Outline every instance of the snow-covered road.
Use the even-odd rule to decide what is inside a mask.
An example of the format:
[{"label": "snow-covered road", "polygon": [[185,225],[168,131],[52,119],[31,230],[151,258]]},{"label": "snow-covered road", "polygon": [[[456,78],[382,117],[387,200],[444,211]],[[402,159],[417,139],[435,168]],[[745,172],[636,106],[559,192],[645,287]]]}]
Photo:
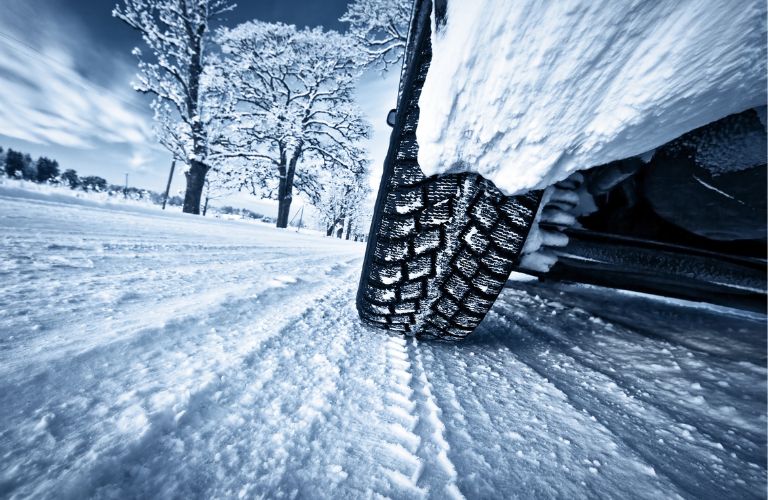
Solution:
[{"label": "snow-covered road", "polygon": [[522,282],[506,291],[478,331],[462,344],[426,344],[362,328],[353,307],[364,245],[274,229],[264,226],[175,215],[147,209],[77,205],[0,186],[0,497],[97,498],[227,498],[232,497],[375,498],[581,498],[760,498],[766,495],[766,338],[764,317],[587,287]]}]

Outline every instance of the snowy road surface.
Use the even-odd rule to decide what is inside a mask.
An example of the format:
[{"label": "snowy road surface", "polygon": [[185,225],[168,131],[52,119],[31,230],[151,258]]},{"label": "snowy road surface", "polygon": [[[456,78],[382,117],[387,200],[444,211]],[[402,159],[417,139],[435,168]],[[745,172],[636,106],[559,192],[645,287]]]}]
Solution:
[{"label": "snowy road surface", "polygon": [[256,497],[309,498],[535,498],[764,498],[766,469],[766,342],[764,317],[671,302],[595,288],[528,283],[506,290],[478,332],[461,344],[426,344],[391,336],[359,326],[353,300],[362,259],[363,245],[246,224],[103,206],[80,206],[0,188],[0,280],[0,498],[252,498]]}]

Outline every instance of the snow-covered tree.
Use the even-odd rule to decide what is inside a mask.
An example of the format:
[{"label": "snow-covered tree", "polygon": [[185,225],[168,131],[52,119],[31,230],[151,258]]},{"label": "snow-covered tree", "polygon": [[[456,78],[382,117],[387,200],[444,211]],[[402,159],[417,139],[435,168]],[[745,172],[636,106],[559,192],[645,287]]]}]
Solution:
[{"label": "snow-covered tree", "polygon": [[183,212],[199,214],[201,197],[207,172],[210,168],[209,153],[212,138],[209,130],[219,107],[215,95],[209,92],[206,83],[206,71],[210,59],[207,50],[209,25],[213,19],[235,7],[229,0],[125,0],[113,10],[113,15],[137,30],[152,53],[151,58],[145,58],[138,47],[133,52],[139,59],[139,75],[135,90],[155,96],[152,107],[155,113],[156,129],[159,140],[176,158],[186,163],[185,177],[187,182]]},{"label": "snow-covered tree", "polygon": [[350,207],[347,218],[346,239],[363,240],[370,228],[372,215],[372,205],[369,200],[370,192],[368,185],[364,186],[356,193],[357,199],[356,203]]},{"label": "snow-covered tree", "polygon": [[62,183],[63,183],[71,189],[77,188],[80,184],[80,179],[75,169],[67,169],[61,174],[60,179]]},{"label": "snow-covered tree", "polygon": [[369,136],[371,128],[354,102],[354,85],[365,59],[357,43],[350,37],[318,28],[297,30],[294,26],[253,21],[231,29],[220,29],[216,36],[224,54],[216,79],[231,100],[227,112],[231,120],[226,133],[227,140],[218,151],[223,172],[236,187],[246,189],[255,195],[275,199],[279,202],[277,227],[287,227],[294,190],[304,194],[314,203],[319,198],[323,185],[321,179],[350,172],[363,172],[367,164],[366,152],[358,143]]},{"label": "snow-covered tree", "polygon": [[26,180],[36,181],[37,177],[37,167],[36,162],[33,161],[30,154],[26,153],[24,156],[24,167],[22,173],[22,178]]},{"label": "snow-covered tree", "polygon": [[85,191],[89,191],[102,192],[107,191],[108,187],[108,182],[103,178],[99,176],[86,176],[80,178],[80,188]]},{"label": "snow-covered tree", "polygon": [[348,240],[355,231],[359,231],[366,223],[365,218],[367,205],[367,199],[370,193],[370,189],[365,178],[365,174],[350,173],[344,176],[339,176],[332,182],[324,183],[322,191],[314,204],[318,210],[325,228],[327,237],[336,234],[340,238],[343,232]]},{"label": "snow-covered tree", "polygon": [[352,36],[356,38],[368,57],[369,64],[384,70],[390,66],[398,63],[402,58],[407,39],[408,26],[413,2],[412,0],[355,0],[349,4],[346,13],[339,20],[350,24],[349,31]]},{"label": "snow-covered tree", "polygon": [[56,160],[52,160],[46,157],[40,157],[36,163],[36,182],[43,183],[55,180],[59,175],[59,165]]},{"label": "snow-covered tree", "polygon": [[214,166],[206,177],[203,193],[202,215],[205,216],[209,207],[209,203],[210,201],[222,198],[229,194],[226,179],[222,177],[220,171]]},{"label": "snow-covered tree", "polygon": [[27,163],[24,154],[9,148],[5,156],[4,169],[7,176],[11,178],[21,178]]}]

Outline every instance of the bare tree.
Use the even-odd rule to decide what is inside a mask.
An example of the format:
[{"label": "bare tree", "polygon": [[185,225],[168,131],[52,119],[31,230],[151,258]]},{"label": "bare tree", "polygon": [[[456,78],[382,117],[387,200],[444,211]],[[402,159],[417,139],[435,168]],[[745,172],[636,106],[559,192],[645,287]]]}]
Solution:
[{"label": "bare tree", "polygon": [[401,60],[407,40],[408,25],[410,18],[413,0],[355,0],[349,4],[346,13],[339,20],[350,24],[349,33],[356,38],[368,57],[368,63],[383,70],[387,69]]},{"label": "bare tree", "polygon": [[209,59],[206,49],[208,28],[213,19],[235,7],[229,0],[124,0],[123,5],[114,7],[113,15],[138,31],[153,54],[150,59],[145,59],[140,49],[136,47],[133,52],[139,59],[139,75],[135,89],[154,96],[153,106],[159,141],[178,159],[186,163],[185,175],[187,183],[183,208],[183,212],[199,214],[202,190],[210,166],[208,160],[211,137],[209,130],[215,111],[219,108],[215,102],[216,97],[207,92],[205,74]]},{"label": "bare tree", "polygon": [[231,119],[226,141],[216,154],[223,159],[231,182],[255,195],[276,199],[279,205],[277,227],[287,227],[294,189],[316,202],[322,190],[321,177],[330,172],[363,172],[367,164],[366,153],[358,143],[370,135],[370,127],[354,102],[354,86],[364,61],[356,42],[349,37],[331,31],[326,33],[321,28],[297,30],[294,26],[253,21],[231,29],[222,29],[216,34],[224,55],[216,77],[230,97],[230,105],[227,112]]},{"label": "bare tree", "polygon": [[371,193],[370,189],[366,186],[362,188],[359,200],[350,210],[347,223],[346,240],[351,238],[355,241],[363,241],[368,232],[371,224],[372,212],[372,205],[369,199]]},{"label": "bare tree", "polygon": [[201,215],[206,216],[210,201],[226,197],[229,193],[227,186],[226,179],[223,179],[219,171],[213,166],[206,177],[203,193],[202,211]]},{"label": "bare tree", "polygon": [[346,234],[346,240],[357,230],[358,232],[365,224],[365,217],[368,198],[370,191],[365,174],[354,174],[338,177],[332,182],[325,183],[321,193],[314,205],[318,210],[325,227],[327,236]]}]

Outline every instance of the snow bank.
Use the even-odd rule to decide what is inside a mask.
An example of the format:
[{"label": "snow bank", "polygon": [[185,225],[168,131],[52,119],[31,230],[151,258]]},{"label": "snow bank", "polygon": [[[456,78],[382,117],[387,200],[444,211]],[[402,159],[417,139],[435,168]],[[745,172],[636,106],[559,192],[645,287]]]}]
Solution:
[{"label": "snow bank", "polygon": [[[1,196],[47,200],[53,202],[67,203],[95,207],[116,206],[155,210],[161,210],[160,206],[153,203],[149,197],[140,199],[132,198],[124,198],[122,194],[108,191],[86,191],[79,189],[71,189],[67,186],[62,184],[50,184],[38,183],[25,180],[5,177],[0,177],[0,192]],[[168,212],[181,212],[181,207],[168,206]]]},{"label": "snow bank", "polygon": [[644,153],[688,131],[732,113],[766,104],[766,6],[764,0],[693,0],[598,2],[578,0],[555,2],[478,0],[449,2],[446,27],[433,36],[434,57],[420,98],[419,162],[426,175],[460,171],[475,171],[490,179],[508,195],[547,186],[577,170]]}]

